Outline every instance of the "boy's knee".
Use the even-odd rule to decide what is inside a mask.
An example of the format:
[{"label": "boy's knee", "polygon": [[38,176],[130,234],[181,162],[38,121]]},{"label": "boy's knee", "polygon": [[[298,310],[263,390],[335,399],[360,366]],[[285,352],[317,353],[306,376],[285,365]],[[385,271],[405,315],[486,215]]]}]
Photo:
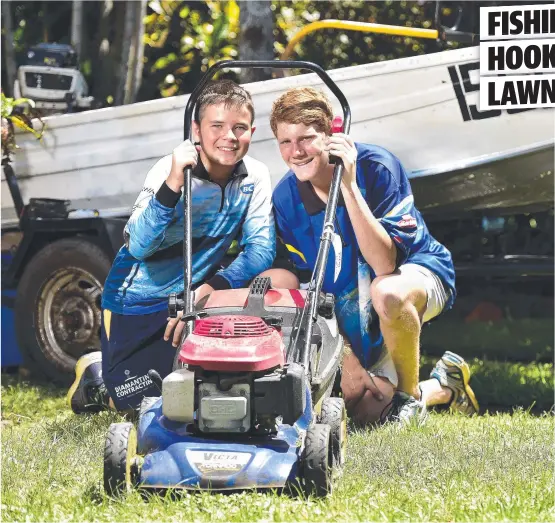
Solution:
[{"label": "boy's knee", "polygon": [[373,306],[381,320],[393,321],[399,318],[407,307],[407,298],[396,286],[389,283],[387,279],[378,278],[371,284],[371,297]]},{"label": "boy's knee", "polygon": [[262,277],[270,277],[272,287],[279,289],[299,289],[299,281],[296,275],[289,271],[285,269],[279,268],[274,268],[265,271],[259,275]]},{"label": "boy's knee", "polygon": [[425,310],[427,295],[426,289],[407,280],[404,275],[392,275],[376,278],[371,285],[371,297],[373,306],[382,321],[393,322],[407,318],[407,315],[420,314]]}]

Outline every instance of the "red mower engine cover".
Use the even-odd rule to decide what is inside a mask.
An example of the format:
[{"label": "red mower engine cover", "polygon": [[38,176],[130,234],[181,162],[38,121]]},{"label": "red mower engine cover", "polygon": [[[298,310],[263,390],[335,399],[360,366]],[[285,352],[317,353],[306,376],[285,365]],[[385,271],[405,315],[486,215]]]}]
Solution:
[{"label": "red mower engine cover", "polygon": [[285,348],[281,335],[276,329],[269,326],[260,317],[233,315],[221,315],[197,320],[193,331],[187,338],[182,346],[179,357],[180,361],[191,366],[196,366],[208,371],[241,372],[257,372],[283,366],[285,361]]}]

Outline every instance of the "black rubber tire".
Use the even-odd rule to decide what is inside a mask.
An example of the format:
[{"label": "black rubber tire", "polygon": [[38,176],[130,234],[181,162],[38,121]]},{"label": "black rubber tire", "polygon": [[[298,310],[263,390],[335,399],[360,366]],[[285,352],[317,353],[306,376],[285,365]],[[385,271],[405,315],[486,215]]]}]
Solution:
[{"label": "black rubber tire", "polygon": [[[74,376],[74,370],[77,359],[86,352],[93,350],[100,350],[100,306],[99,299],[95,298],[94,319],[90,327],[90,335],[74,354],[65,351],[62,341],[58,347],[47,339],[40,326],[44,324],[44,315],[40,311],[41,303],[44,303],[44,289],[51,285],[66,271],[80,271],[96,281],[92,286],[96,297],[101,295],[105,280],[111,267],[111,259],[99,246],[86,239],[76,238],[66,238],[51,243],[38,252],[28,264],[18,285],[15,306],[15,328],[18,344],[26,367],[36,376],[63,385],[70,384]],[[59,317],[54,317],[51,323],[55,324],[57,319],[61,317],[61,312]]]},{"label": "black rubber tire", "polygon": [[319,423],[329,425],[331,430],[333,461],[334,468],[344,466],[346,455],[347,429],[347,416],[344,399],[336,397],[329,397],[324,400],[319,418]]},{"label": "black rubber tire", "polygon": [[107,494],[114,497],[118,497],[127,492],[137,485],[138,475],[138,469],[136,461],[137,451],[137,435],[136,430],[132,423],[114,423],[110,425],[105,444],[104,455],[104,489]]},{"label": "black rubber tire", "polygon": [[312,495],[318,497],[322,497],[326,496],[332,492],[332,469],[333,461],[332,448],[331,429],[329,425],[319,424],[313,424],[307,431],[303,455],[302,470],[302,482],[306,495]]}]

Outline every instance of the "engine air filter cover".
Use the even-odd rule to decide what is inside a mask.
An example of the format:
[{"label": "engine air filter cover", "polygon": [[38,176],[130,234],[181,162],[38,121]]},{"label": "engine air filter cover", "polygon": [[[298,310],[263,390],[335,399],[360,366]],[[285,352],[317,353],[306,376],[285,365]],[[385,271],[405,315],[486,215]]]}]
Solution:
[{"label": "engine air filter cover", "polygon": [[197,366],[209,371],[242,372],[257,372],[283,366],[285,361],[285,349],[281,335],[278,331],[267,325],[260,317],[235,315],[222,315],[197,320],[193,331],[187,338],[183,344],[180,353],[180,360],[191,366]]}]

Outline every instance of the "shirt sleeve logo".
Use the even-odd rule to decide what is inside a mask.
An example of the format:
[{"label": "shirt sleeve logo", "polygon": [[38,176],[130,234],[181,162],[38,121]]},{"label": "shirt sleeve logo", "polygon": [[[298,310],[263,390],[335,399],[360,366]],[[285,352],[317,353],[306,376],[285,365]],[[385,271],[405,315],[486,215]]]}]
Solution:
[{"label": "shirt sleeve logo", "polygon": [[406,214],[402,216],[397,225],[402,228],[413,228],[417,227],[417,224],[416,219],[409,214]]},{"label": "shirt sleeve logo", "polygon": [[250,184],[245,184],[241,186],[241,191],[245,194],[252,194],[254,191],[254,183],[248,183]]}]

